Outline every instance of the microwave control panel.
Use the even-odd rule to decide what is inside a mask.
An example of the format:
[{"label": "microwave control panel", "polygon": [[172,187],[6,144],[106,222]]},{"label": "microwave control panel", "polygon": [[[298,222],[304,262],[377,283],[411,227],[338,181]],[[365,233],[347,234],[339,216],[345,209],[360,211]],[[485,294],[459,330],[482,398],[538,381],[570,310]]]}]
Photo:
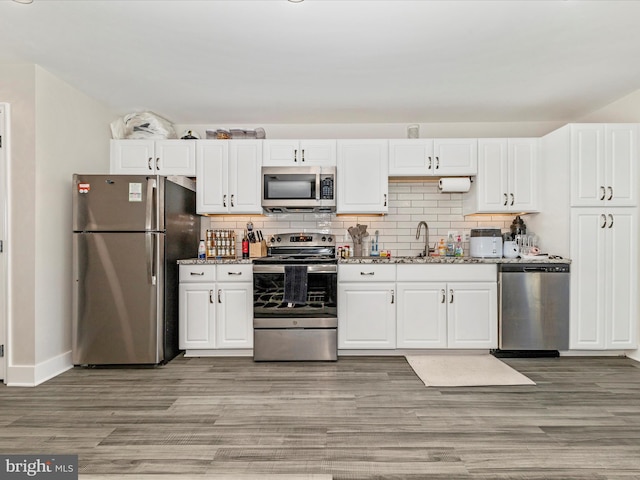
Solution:
[{"label": "microwave control panel", "polygon": [[320,198],[323,200],[333,200],[334,196],[334,182],[332,176],[328,176],[321,179],[321,193]]}]

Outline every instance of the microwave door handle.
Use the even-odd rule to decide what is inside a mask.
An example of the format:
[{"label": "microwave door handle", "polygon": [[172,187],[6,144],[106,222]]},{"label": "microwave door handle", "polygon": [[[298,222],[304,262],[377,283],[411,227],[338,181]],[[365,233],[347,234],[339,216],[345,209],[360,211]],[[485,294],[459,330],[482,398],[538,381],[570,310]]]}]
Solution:
[{"label": "microwave door handle", "polygon": [[321,175],[317,174],[316,176],[315,174],[315,198],[318,202],[320,200],[320,196],[321,192],[320,193],[321,178],[320,180]]}]

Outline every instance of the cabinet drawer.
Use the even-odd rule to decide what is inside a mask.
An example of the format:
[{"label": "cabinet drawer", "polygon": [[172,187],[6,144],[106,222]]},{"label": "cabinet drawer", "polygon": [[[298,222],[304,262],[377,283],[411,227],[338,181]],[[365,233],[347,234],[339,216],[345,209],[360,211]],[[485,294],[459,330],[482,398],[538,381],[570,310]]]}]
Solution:
[{"label": "cabinet drawer", "polygon": [[216,266],[217,270],[216,275],[217,281],[222,282],[252,282],[252,270],[253,266],[250,264],[224,264]]},{"label": "cabinet drawer", "polygon": [[179,265],[179,281],[182,283],[193,283],[198,282],[198,283],[215,281],[216,275],[216,265]]},{"label": "cabinet drawer", "polygon": [[419,265],[402,264],[397,266],[397,277],[398,281],[417,281],[432,282],[436,281],[440,282],[461,281],[465,282],[478,281],[484,281],[497,282],[497,266],[494,264],[473,264],[475,265],[453,264]]},{"label": "cabinet drawer", "polygon": [[361,282],[370,282],[395,281],[396,275],[396,265],[382,265],[358,264],[356,265],[339,265],[338,270],[338,278],[339,282],[350,282],[354,281]]}]

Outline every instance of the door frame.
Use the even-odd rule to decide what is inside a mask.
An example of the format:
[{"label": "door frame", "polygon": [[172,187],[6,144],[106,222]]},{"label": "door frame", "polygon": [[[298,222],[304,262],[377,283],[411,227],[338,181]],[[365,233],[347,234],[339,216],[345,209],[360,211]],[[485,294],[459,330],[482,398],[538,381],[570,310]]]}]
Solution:
[{"label": "door frame", "polygon": [[4,345],[4,354],[0,359],[0,379],[3,383],[7,384],[7,360],[10,349],[9,341],[10,337],[9,332],[10,305],[9,284],[10,260],[7,254],[9,231],[9,185],[10,163],[10,107],[8,103],[0,103],[0,135],[2,139],[0,147],[0,239],[3,243],[2,253],[0,253],[0,345]]}]

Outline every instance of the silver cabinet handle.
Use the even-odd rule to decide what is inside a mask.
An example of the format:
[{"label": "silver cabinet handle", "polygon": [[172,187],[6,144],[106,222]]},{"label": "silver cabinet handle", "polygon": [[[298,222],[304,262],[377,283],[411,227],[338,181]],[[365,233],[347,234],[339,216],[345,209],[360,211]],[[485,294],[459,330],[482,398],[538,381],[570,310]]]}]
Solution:
[{"label": "silver cabinet handle", "polygon": [[209,293],[209,300],[212,305],[214,303],[213,298],[213,290],[210,290]]},{"label": "silver cabinet handle", "polygon": [[430,170],[432,169],[432,158],[430,155],[428,158],[428,165],[427,169]]},{"label": "silver cabinet handle", "polygon": [[231,202],[231,207],[234,207],[234,194],[231,194],[231,198],[230,196]]},{"label": "silver cabinet handle", "polygon": [[193,276],[204,276],[204,272],[190,272],[190,275]]},{"label": "silver cabinet handle", "polygon": [[510,194],[511,200],[510,206],[513,206],[515,201],[514,194],[512,193]]},{"label": "silver cabinet handle", "polygon": [[436,164],[435,169],[439,169],[439,157],[436,156],[435,158],[436,160]]},{"label": "silver cabinet handle", "polygon": [[450,304],[453,303],[454,299],[454,293],[453,289],[450,289],[450,300],[449,302]]},{"label": "silver cabinet handle", "polygon": [[156,159],[156,170],[160,171],[160,167],[159,163],[160,159],[158,156]]},{"label": "silver cabinet handle", "polygon": [[305,160],[304,155],[305,157],[305,151],[303,148],[302,150],[301,153],[302,151],[301,161],[304,162]]},{"label": "silver cabinet handle", "polygon": [[394,290],[391,290],[391,304],[394,304],[395,293]]},{"label": "silver cabinet handle", "polygon": [[506,193],[502,194],[504,195],[504,201],[503,206],[507,206],[508,202],[508,194]]},{"label": "silver cabinet handle", "polygon": [[361,270],[360,275],[363,276],[371,276],[375,275],[375,272],[362,272]]},{"label": "silver cabinet handle", "polygon": [[606,226],[607,221],[606,220],[606,216],[603,214],[601,214],[601,217],[602,223],[600,227],[601,228],[605,228]]},{"label": "silver cabinet handle", "polygon": [[387,194],[384,194],[384,205],[386,208],[387,204]]},{"label": "silver cabinet handle", "polygon": [[299,150],[295,149],[294,152],[294,162],[297,162],[297,151]]},{"label": "silver cabinet handle", "polygon": [[607,188],[609,192],[609,197],[608,195],[607,200],[612,200],[613,196],[613,188],[610,186],[607,187]]},{"label": "silver cabinet handle", "polygon": [[441,292],[441,303],[445,303],[446,299],[446,294],[445,289],[442,289]]},{"label": "silver cabinet handle", "polygon": [[227,205],[227,194],[224,194],[223,197],[223,207],[226,207]]},{"label": "silver cabinet handle", "polygon": [[241,276],[242,274],[242,272],[227,272],[228,275],[233,276]]},{"label": "silver cabinet handle", "polygon": [[614,218],[612,214],[609,214],[610,223],[608,227],[610,230],[613,226],[614,222]]},{"label": "silver cabinet handle", "polygon": [[606,195],[606,191],[604,186],[600,186],[601,194],[600,200],[604,200]]},{"label": "silver cabinet handle", "polygon": [[218,289],[217,298],[218,296],[218,303],[222,303],[221,300],[221,289]]},{"label": "silver cabinet handle", "polygon": [[152,159],[153,161],[152,157],[149,157],[148,160],[148,168],[151,172],[153,169],[151,165]]}]

